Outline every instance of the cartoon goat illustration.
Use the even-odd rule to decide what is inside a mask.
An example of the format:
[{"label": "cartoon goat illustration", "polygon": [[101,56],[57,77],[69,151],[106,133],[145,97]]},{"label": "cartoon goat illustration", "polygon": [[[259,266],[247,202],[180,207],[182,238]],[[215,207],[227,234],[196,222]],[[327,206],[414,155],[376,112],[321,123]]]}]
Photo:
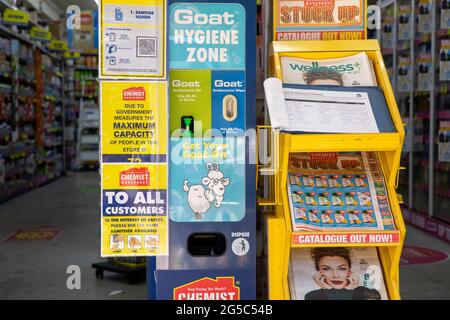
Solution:
[{"label": "cartoon goat illustration", "polygon": [[201,219],[203,213],[206,213],[209,209],[214,199],[210,190],[206,190],[202,185],[195,185],[189,186],[189,180],[184,180],[183,188],[184,192],[188,193],[188,202],[191,209],[195,214],[196,219]]},{"label": "cartoon goat illustration", "polygon": [[219,170],[219,164],[215,163],[207,163],[206,167],[208,170],[208,175],[202,179],[202,184],[188,186],[190,182],[188,180],[184,180],[183,187],[184,192],[188,193],[188,202],[191,209],[195,214],[196,219],[201,219],[203,213],[206,213],[210,209],[211,203],[215,202],[214,206],[217,208],[221,207],[224,197],[225,191],[225,187],[229,185],[231,179],[227,178],[224,178],[224,174]]},{"label": "cartoon goat illustration", "polygon": [[222,205],[223,200],[226,189],[225,187],[229,185],[231,179],[227,178],[224,178],[224,174],[219,169],[219,165],[215,162],[206,164],[206,168],[209,170],[207,177],[202,178],[202,184],[208,187],[212,192],[212,194],[215,199],[215,207],[218,208]]}]

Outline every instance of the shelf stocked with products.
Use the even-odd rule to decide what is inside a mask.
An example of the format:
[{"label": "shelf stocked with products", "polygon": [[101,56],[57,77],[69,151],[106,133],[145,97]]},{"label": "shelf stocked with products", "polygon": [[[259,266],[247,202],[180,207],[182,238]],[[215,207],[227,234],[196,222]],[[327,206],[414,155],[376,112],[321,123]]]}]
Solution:
[{"label": "shelf stocked with products", "polygon": [[76,162],[78,168],[89,167],[97,167],[99,159],[99,123],[100,119],[99,104],[99,96],[98,98],[99,86],[97,81],[98,73],[98,56],[88,53],[82,53],[80,59],[76,60],[74,71],[74,92],[75,100],[78,105],[79,111],[79,119],[77,133],[77,155]]},{"label": "shelf stocked with products", "polygon": [[64,132],[63,113],[63,98],[62,94],[63,88],[63,83],[62,78],[58,75],[61,71],[61,61],[44,54],[41,56],[42,66],[43,96],[41,108],[42,112],[43,127],[42,134],[42,144],[38,159],[39,165],[44,166],[44,172],[52,178],[60,176],[63,170],[62,164],[63,152],[63,136]]},{"label": "shelf stocked with products", "polygon": [[92,167],[96,167],[98,163],[99,123],[98,90],[98,85],[97,78],[98,70],[97,66],[98,60],[97,53],[93,52],[75,52],[75,54],[68,55],[68,57],[65,61],[65,71],[64,75],[65,83],[65,104],[66,108],[65,117],[65,123],[66,165],[68,170],[73,170],[80,169],[87,166]]},{"label": "shelf stocked with products", "polygon": [[33,186],[34,182],[32,178],[33,170],[33,161],[36,153],[35,136],[35,110],[34,99],[35,93],[34,72],[29,73],[33,68],[33,48],[27,44],[20,42],[6,34],[2,34],[0,40],[0,53],[2,76],[1,80],[0,107],[0,183],[0,201],[14,196]]},{"label": "shelf stocked with products", "polygon": [[75,58],[69,58],[64,60],[64,93],[65,115],[64,141],[65,145],[65,165],[67,171],[76,170],[76,137],[79,108],[75,98],[75,91],[74,72]]},{"label": "shelf stocked with products", "polygon": [[62,132],[63,125],[62,116],[64,106],[62,98],[62,80],[60,76],[62,71],[59,59],[39,45],[35,44],[24,36],[2,26],[0,30],[0,201],[6,200],[50,181],[63,173],[62,160],[63,149]]},{"label": "shelf stocked with products", "polygon": [[[385,54],[392,53],[392,67],[390,76],[395,84],[394,88],[407,133],[403,151],[402,166],[409,168],[401,173],[399,186],[409,213],[408,217],[414,212],[421,212],[446,222],[450,222],[450,201],[448,187],[448,170],[450,162],[450,27],[450,1],[446,0],[433,1],[429,0],[397,0],[383,6],[381,14],[382,20],[380,42]],[[446,235],[439,235],[445,239]]]}]

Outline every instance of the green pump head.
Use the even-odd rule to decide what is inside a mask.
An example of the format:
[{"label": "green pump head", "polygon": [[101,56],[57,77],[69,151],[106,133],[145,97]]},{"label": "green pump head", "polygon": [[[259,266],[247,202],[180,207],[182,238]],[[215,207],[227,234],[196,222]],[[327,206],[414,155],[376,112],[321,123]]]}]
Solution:
[{"label": "green pump head", "polygon": [[191,116],[183,116],[181,119],[181,128],[184,129],[183,133],[183,137],[193,137],[194,135],[194,118]]}]

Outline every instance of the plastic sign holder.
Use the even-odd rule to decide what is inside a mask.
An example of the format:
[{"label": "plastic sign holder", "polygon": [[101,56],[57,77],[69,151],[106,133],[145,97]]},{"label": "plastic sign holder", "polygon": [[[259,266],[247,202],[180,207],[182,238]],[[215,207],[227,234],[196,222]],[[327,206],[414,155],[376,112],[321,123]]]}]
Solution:
[{"label": "plastic sign holder", "polygon": [[118,79],[125,78],[160,79],[166,79],[166,0],[102,0],[100,8],[99,49],[100,58],[99,69],[100,78]]},{"label": "plastic sign holder", "polygon": [[163,256],[168,254],[168,168],[167,164],[168,144],[168,84],[166,80],[166,0],[101,0],[99,4],[101,14],[99,18],[100,100],[100,153],[102,189],[101,204],[101,257],[118,257]]},{"label": "plastic sign holder", "polygon": [[68,50],[68,47],[66,42],[58,40],[51,40],[48,46],[48,49],[55,52],[64,52]]},{"label": "plastic sign holder", "polygon": [[[272,181],[273,197],[259,201],[260,205],[275,205],[275,212],[267,216],[269,299],[291,299],[288,281],[288,269],[291,249],[302,247],[377,247],[388,293],[390,299],[400,299],[399,280],[399,263],[406,231],[399,204],[401,199],[395,190],[399,172],[401,152],[404,139],[404,128],[377,40],[360,40],[358,41],[321,41],[273,42],[271,48],[271,74],[282,80],[281,57],[293,57],[323,59],[343,57],[365,52],[373,63],[378,85],[384,93],[396,132],[392,133],[362,134],[309,134],[273,133],[275,144],[273,157],[275,167]],[[369,231],[327,232],[293,232],[287,188],[289,154],[293,153],[310,152],[362,152],[371,151],[377,152],[386,182],[386,187],[396,228],[396,231]]]},{"label": "plastic sign holder", "polygon": [[169,257],[158,257],[156,265],[148,264],[148,279],[155,279],[155,291],[152,283],[148,283],[150,299],[200,300],[223,299],[229,300],[256,299],[256,231],[255,164],[248,164],[252,147],[246,135],[247,130],[252,131],[256,127],[255,104],[256,2],[244,0],[228,0],[210,1],[200,0],[196,1],[170,1],[168,11],[169,31],[170,101],[170,128],[169,207],[170,221]]},{"label": "plastic sign holder", "polygon": [[40,41],[45,42],[49,42],[52,40],[52,36],[50,32],[48,30],[34,26],[34,27],[31,28],[30,35],[31,39]]},{"label": "plastic sign holder", "polygon": [[7,7],[3,13],[3,23],[8,25],[27,26],[29,25],[30,17],[28,13],[24,11],[20,10],[15,10]]}]

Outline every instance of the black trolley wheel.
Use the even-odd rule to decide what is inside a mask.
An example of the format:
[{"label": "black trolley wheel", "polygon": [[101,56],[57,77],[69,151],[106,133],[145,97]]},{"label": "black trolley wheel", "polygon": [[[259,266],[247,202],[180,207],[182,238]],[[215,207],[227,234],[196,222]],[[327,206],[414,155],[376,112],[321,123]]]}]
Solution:
[{"label": "black trolley wheel", "polygon": [[127,277],[128,282],[130,285],[135,284],[138,282],[139,278],[139,277],[136,273],[132,272],[128,274]]},{"label": "black trolley wheel", "polygon": [[104,270],[99,268],[96,268],[95,274],[97,279],[103,279],[104,277]]}]

